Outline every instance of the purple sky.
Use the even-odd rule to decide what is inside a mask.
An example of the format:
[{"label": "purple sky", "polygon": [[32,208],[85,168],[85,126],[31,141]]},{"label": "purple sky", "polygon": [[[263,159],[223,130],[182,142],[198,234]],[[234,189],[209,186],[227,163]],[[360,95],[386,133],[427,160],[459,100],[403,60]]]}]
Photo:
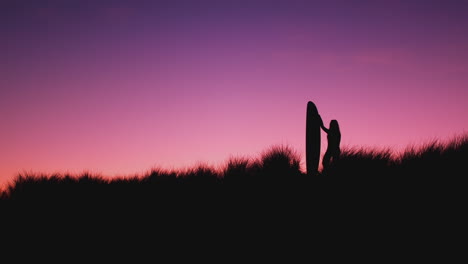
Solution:
[{"label": "purple sky", "polygon": [[180,168],[202,162],[219,166],[231,156],[245,155],[253,157],[274,144],[288,144],[304,156],[306,103],[314,101],[326,124],[336,118],[341,126],[343,146],[390,147],[398,151],[411,144],[419,144],[435,138],[448,139],[468,130],[468,1],[146,1],[37,1],[1,1],[0,7],[0,183],[10,180],[20,171],[80,173],[85,170],[106,175],[124,175],[144,172],[155,166]]}]

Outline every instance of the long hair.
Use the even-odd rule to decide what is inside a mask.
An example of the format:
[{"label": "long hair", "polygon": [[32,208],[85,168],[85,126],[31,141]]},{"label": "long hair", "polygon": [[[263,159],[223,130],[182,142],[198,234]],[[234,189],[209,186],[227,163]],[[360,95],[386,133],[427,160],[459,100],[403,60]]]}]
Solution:
[{"label": "long hair", "polygon": [[341,134],[340,131],[339,125],[337,120],[331,120],[330,123],[329,129],[331,133],[336,134],[334,135],[339,135]]}]

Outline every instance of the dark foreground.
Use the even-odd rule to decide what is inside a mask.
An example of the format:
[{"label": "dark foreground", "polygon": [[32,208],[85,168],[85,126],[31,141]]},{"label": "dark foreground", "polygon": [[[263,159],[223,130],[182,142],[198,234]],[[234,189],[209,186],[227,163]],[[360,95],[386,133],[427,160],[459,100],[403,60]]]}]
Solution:
[{"label": "dark foreground", "polygon": [[[419,248],[456,248],[455,239],[460,238],[466,218],[466,178],[468,174],[468,141],[466,136],[445,145],[430,144],[417,150],[410,150],[397,159],[387,151],[344,150],[341,158],[330,169],[310,178],[299,170],[299,160],[290,149],[282,147],[272,149],[257,160],[231,159],[220,172],[205,166],[181,172],[155,170],[143,177],[106,179],[98,176],[82,175],[77,177],[62,175],[43,176],[37,175],[19,176],[2,195],[0,205],[5,237],[22,237],[35,241],[47,236],[68,243],[75,238],[86,239],[88,244],[141,242],[142,237],[174,246],[210,246],[209,250],[236,241],[241,241],[237,245],[240,255],[252,247],[270,245],[272,249],[279,245],[294,244],[297,249],[309,250],[319,244],[338,243],[365,248],[366,252],[380,252],[385,255],[409,249],[422,254]],[[443,260],[450,259],[450,255],[444,253]]]}]

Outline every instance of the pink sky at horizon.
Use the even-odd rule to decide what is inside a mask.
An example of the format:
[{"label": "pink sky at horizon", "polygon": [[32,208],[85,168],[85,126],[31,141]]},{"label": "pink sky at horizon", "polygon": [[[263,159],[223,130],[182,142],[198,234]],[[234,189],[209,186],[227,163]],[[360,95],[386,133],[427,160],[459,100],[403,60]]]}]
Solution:
[{"label": "pink sky at horizon", "polygon": [[[43,6],[10,6],[0,9],[2,39],[9,40],[0,44],[0,73],[0,184],[10,181],[19,172],[55,173],[88,171],[105,175],[128,175],[145,173],[153,167],[184,168],[202,162],[219,166],[232,156],[255,157],[273,145],[288,144],[304,158],[306,104],[309,100],[315,103],[326,124],[332,119],[338,119],[342,133],[342,146],[392,148],[397,152],[412,144],[420,144],[436,139],[446,140],[468,132],[468,33],[467,5],[458,5],[454,2],[434,1],[404,3],[397,1],[364,2],[352,6],[339,1],[288,1],[266,7],[261,4],[178,5],[138,4],[121,0],[113,7],[98,4],[78,7],[54,3]],[[322,150],[327,146],[322,132]]]}]

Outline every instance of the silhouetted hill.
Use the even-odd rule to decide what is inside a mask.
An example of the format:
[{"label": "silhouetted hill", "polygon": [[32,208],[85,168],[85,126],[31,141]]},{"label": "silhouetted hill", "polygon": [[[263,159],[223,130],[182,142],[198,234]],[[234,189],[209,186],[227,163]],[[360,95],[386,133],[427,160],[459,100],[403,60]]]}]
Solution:
[{"label": "silhouetted hill", "polygon": [[[78,237],[98,247],[104,243],[114,243],[126,237],[126,243],[144,238],[160,241],[165,246],[191,243],[197,248],[207,245],[220,247],[228,242],[240,241],[237,246],[256,247],[260,243],[271,248],[281,248],[290,241],[297,247],[311,247],[316,244],[341,242],[355,247],[358,240],[365,240],[366,250],[385,252],[394,245],[414,248],[414,243],[425,248],[450,239],[450,235],[458,232],[464,217],[465,178],[468,174],[468,136],[463,136],[444,144],[434,142],[418,148],[409,149],[400,156],[394,156],[389,150],[343,149],[341,158],[320,175],[310,177],[300,170],[300,159],[291,148],[282,146],[274,147],[266,151],[256,159],[232,158],[219,170],[202,165],[187,170],[173,171],[154,169],[145,176],[128,178],[106,178],[96,175],[19,175],[2,194],[0,205],[2,219],[8,234],[26,241],[47,237],[66,243],[75,242]],[[202,238],[210,241],[202,245]],[[236,251],[232,244],[230,249]]]},{"label": "silhouetted hill", "polygon": [[[85,174],[80,176],[64,175],[19,175],[2,194],[1,205],[2,211],[25,212],[32,218],[47,212],[52,214],[69,212],[73,215],[97,215],[116,214],[121,216],[155,214],[171,218],[177,215],[182,219],[195,217],[202,212],[211,213],[226,213],[233,218],[239,215],[254,215],[263,212],[282,212],[292,215],[324,210],[340,210],[357,212],[359,208],[391,208],[412,213],[444,204],[444,210],[455,207],[462,201],[468,169],[468,136],[456,138],[446,145],[436,142],[417,148],[410,148],[399,156],[394,156],[389,150],[377,150],[349,148],[342,151],[341,158],[326,171],[314,177],[309,177],[300,170],[300,159],[291,148],[282,146],[274,147],[266,151],[256,159],[240,158],[231,158],[221,170],[202,165],[187,170],[173,171],[154,169],[145,176],[128,178],[106,178],[96,175]],[[244,213],[235,214],[237,209]]]},{"label": "silhouetted hill", "polygon": [[264,152],[258,159],[240,158],[233,158],[228,161],[223,169],[219,170],[203,165],[186,170],[174,171],[155,169],[146,175],[140,177],[124,178],[106,178],[96,175],[84,174],[80,176],[64,175],[18,175],[1,195],[2,205],[15,204],[33,204],[37,206],[60,204],[66,202],[74,204],[119,203],[135,201],[161,205],[171,201],[200,198],[206,196],[206,201],[215,200],[221,197],[247,195],[277,195],[304,192],[322,191],[328,188],[352,193],[352,190],[375,190],[379,192],[386,191],[393,188],[397,190],[417,191],[425,185],[440,188],[444,186],[448,188],[453,187],[468,176],[468,136],[462,136],[454,139],[446,144],[435,142],[416,148],[409,148],[401,155],[395,156],[388,150],[383,150],[348,148],[343,149],[340,159],[327,170],[315,177],[308,177],[300,169],[300,158],[290,147],[276,146]]}]

